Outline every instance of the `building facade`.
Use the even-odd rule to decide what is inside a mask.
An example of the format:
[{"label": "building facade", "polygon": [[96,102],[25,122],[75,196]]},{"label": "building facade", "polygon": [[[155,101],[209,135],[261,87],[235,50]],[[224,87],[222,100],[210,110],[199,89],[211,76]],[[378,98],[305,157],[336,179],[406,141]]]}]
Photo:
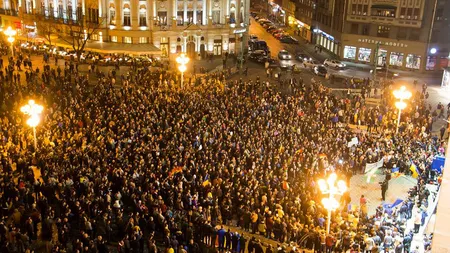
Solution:
[{"label": "building facade", "polygon": [[340,54],[341,58],[352,61],[371,64],[406,70],[426,71],[427,59],[430,50],[429,43],[435,12],[436,0],[348,0],[347,11],[342,38],[342,46]]},{"label": "building facade", "polygon": [[0,14],[3,27],[11,25],[20,30],[22,34],[26,33],[35,26],[33,16],[38,15],[57,20],[76,20],[82,15],[101,23],[100,27],[89,39],[103,43],[111,43],[142,44],[152,44],[161,50],[161,55],[166,58],[171,54],[185,52],[192,58],[209,54],[220,55],[226,52],[239,54],[243,50],[246,43],[249,23],[249,0],[112,0],[17,0],[0,0]]}]

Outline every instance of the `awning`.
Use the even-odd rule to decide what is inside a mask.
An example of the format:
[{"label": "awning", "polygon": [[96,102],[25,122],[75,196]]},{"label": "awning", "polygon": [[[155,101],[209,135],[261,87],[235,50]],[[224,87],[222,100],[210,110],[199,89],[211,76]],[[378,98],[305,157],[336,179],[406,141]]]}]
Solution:
[{"label": "awning", "polygon": [[383,4],[380,4],[376,5],[372,5],[371,8],[382,9],[397,9],[397,7],[395,6]]}]

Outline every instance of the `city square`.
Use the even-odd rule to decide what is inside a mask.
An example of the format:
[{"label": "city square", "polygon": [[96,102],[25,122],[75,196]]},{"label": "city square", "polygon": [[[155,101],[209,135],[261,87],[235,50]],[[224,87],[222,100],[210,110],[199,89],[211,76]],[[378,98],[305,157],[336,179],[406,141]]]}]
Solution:
[{"label": "city square", "polygon": [[449,34],[445,32],[450,1],[341,0],[281,1],[240,0],[58,0],[2,0],[0,4],[0,195],[2,208],[0,223],[0,252],[40,252],[199,253],[222,252],[245,253],[360,252],[449,252],[446,240],[448,178],[446,174],[450,116]]}]

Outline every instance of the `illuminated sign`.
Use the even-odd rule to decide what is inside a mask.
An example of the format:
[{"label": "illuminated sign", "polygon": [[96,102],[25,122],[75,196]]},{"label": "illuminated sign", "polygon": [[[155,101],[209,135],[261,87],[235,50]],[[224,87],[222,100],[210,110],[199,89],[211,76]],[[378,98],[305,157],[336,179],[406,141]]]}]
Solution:
[{"label": "illuminated sign", "polygon": [[358,39],[358,42],[365,43],[374,44],[378,44],[388,46],[400,47],[404,48],[408,47],[408,44],[405,43],[395,42],[382,41],[369,39]]}]

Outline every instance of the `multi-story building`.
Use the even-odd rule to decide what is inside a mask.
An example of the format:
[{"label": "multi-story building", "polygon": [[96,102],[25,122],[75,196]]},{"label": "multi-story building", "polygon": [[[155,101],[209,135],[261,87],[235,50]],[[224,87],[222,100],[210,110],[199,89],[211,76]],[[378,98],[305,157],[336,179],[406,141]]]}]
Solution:
[{"label": "multi-story building", "polygon": [[439,70],[448,66],[449,61],[448,60],[450,49],[450,33],[447,31],[450,31],[450,0],[438,0],[435,8],[433,28],[431,36],[430,41],[426,66],[426,70],[432,71],[435,70]]},{"label": "multi-story building", "polygon": [[312,40],[311,41],[338,56],[342,48],[341,46],[342,36],[343,31],[344,27],[345,9],[347,0],[316,0],[313,6]]},{"label": "multi-story building", "polygon": [[22,36],[34,29],[36,25],[34,21],[36,15],[63,23],[78,19],[82,16],[100,23],[99,27],[89,39],[94,43],[115,44],[103,48],[110,48],[113,53],[115,48],[119,48],[126,44],[146,44],[153,45],[163,57],[168,57],[171,53],[186,52],[191,57],[204,56],[208,54],[220,55],[226,52],[233,52],[239,54],[244,48],[247,37],[249,21],[249,0],[0,0],[0,15],[2,27],[11,26],[21,31]]},{"label": "multi-story building", "polygon": [[431,49],[429,45],[436,7],[436,0],[348,0],[347,11],[344,26],[344,33],[342,36],[342,45],[340,55],[344,59],[363,63],[367,63],[394,68],[424,71],[426,67],[427,58]]}]

